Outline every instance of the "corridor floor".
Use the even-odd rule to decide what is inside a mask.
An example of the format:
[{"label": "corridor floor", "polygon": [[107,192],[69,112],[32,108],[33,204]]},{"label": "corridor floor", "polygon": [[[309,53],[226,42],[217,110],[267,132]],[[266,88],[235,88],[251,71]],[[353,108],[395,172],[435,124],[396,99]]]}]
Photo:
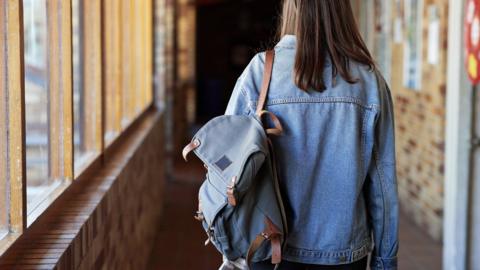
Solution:
[{"label": "corridor floor", "polygon": [[[148,270],[216,270],[220,264],[221,259],[212,245],[204,246],[205,234],[200,225],[193,217],[196,206],[197,192],[204,173],[204,167],[199,163],[193,160],[187,164],[180,162],[176,164],[174,178],[166,184],[166,199],[162,222],[159,228],[155,246],[151,256]],[[400,223],[400,237],[399,270],[441,270],[442,257],[441,244],[434,242],[403,214]]]}]

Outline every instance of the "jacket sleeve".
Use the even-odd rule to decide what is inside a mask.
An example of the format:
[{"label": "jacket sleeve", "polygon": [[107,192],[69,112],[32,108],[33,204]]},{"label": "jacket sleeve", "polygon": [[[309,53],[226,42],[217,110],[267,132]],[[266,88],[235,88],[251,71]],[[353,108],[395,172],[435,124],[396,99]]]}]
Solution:
[{"label": "jacket sleeve", "polygon": [[397,270],[398,234],[398,194],[396,176],[395,145],[393,104],[391,94],[387,84],[382,77],[378,74],[379,108],[376,118],[374,143],[371,163],[370,164],[366,181],[366,198],[368,207],[370,227],[372,230],[374,242],[374,247],[370,265],[372,270]]},{"label": "jacket sleeve", "polygon": [[228,115],[251,115],[255,113],[256,100],[258,97],[259,86],[263,76],[263,70],[265,53],[259,53],[254,56],[237,81],[229,101],[225,114]]},{"label": "jacket sleeve", "polygon": [[243,87],[243,75],[238,79],[228,103],[225,113],[225,115],[249,115],[251,112],[251,106],[249,102],[248,96],[246,92]]}]

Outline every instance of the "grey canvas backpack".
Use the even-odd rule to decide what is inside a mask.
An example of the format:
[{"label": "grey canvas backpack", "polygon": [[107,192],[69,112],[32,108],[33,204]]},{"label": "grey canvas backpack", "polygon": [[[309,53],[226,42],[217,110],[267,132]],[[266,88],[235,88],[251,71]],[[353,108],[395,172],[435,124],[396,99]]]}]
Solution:
[{"label": "grey canvas backpack", "polygon": [[[184,160],[192,150],[204,164],[208,171],[205,179],[199,191],[199,208],[195,219],[201,221],[208,237],[206,244],[210,242],[230,261],[246,260],[247,264],[270,259],[272,263],[277,265],[281,262],[282,250],[287,232],[287,223],[278,180],[273,149],[269,136],[280,135],[283,131],[279,119],[272,113],[264,110],[265,102],[268,94],[274,58],[274,50],[266,51],[266,58],[263,79],[256,114],[251,116],[241,115],[224,115],[213,119],[203,126],[196,134],[190,143],[183,150]],[[274,127],[270,128],[263,124],[262,118],[269,117]]]}]

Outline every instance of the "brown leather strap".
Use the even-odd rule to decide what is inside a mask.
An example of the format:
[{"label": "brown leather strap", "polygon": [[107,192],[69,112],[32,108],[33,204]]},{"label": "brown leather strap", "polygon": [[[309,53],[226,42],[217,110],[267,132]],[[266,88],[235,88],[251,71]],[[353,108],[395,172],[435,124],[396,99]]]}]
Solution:
[{"label": "brown leather strap", "polygon": [[235,194],[235,188],[237,177],[235,176],[231,179],[231,183],[227,186],[227,195],[228,203],[232,206],[236,206],[237,204],[237,200]]},{"label": "brown leather strap", "polygon": [[267,50],[266,53],[265,65],[264,69],[263,78],[261,89],[261,90],[257,104],[257,111],[256,109],[257,116],[263,110],[265,105],[266,99],[268,95],[269,87],[271,79],[273,67],[273,63],[275,54],[275,50]]},{"label": "brown leather strap", "polygon": [[200,145],[200,141],[197,139],[195,139],[186,146],[184,148],[182,152],[182,155],[185,161],[189,161],[187,159],[188,154],[192,151],[199,147]]},{"label": "brown leather strap", "polygon": [[268,218],[266,218],[265,221],[267,227],[267,231],[266,232],[271,243],[272,252],[272,256],[271,260],[272,264],[278,264],[281,262],[282,254],[281,249],[282,251],[281,244],[281,236],[282,236],[280,231],[274,223]]},{"label": "brown leather strap", "polygon": [[247,252],[246,261],[250,267],[252,258],[255,253],[260,247],[264,241],[269,240],[271,244],[272,255],[271,260],[272,264],[280,264],[282,256],[282,252],[281,241],[282,235],[280,231],[274,223],[267,217],[265,217],[265,224],[266,226],[264,232],[256,236],[254,240],[251,244]]},{"label": "brown leather strap", "polygon": [[278,136],[282,134],[283,132],[283,128],[280,121],[276,115],[271,112],[264,110],[262,110],[258,115],[261,120],[264,115],[268,115],[272,121],[275,127],[276,128],[268,128],[266,129],[266,133],[270,135],[274,135]]},{"label": "brown leather strap", "polygon": [[281,236],[279,235],[275,235],[270,238],[271,243],[272,252],[271,263],[274,264],[280,264],[282,260],[282,253]]},{"label": "brown leather strap", "polygon": [[277,198],[277,199],[280,203],[279,205],[282,217],[283,225],[283,229],[284,235],[288,235],[288,228],[285,209],[283,205],[283,201],[280,189],[280,184],[278,176],[277,165],[275,155],[276,157],[272,141],[269,139],[267,139],[270,153],[270,160],[271,160],[273,176],[274,180],[274,187],[276,192]]},{"label": "brown leather strap", "polygon": [[259,248],[263,243],[263,242],[267,240],[264,236],[263,234],[259,234],[259,236],[258,234],[252,243],[251,243],[247,252],[246,261],[249,266],[251,265],[251,261],[253,256]]}]

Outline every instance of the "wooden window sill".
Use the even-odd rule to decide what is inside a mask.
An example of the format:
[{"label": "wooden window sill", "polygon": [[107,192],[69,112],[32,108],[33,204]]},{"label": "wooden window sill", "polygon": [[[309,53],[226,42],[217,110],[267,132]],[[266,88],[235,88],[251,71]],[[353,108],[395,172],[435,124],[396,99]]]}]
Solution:
[{"label": "wooden window sill", "polygon": [[0,269],[9,269],[24,264],[40,265],[45,268],[34,268],[37,269],[52,269],[56,267],[63,257],[68,256],[68,260],[80,261],[85,248],[84,238],[95,231],[95,227],[103,219],[102,206],[109,203],[105,198],[112,186],[117,180],[123,169],[154,128],[158,126],[163,117],[163,112],[151,106],[119,136],[91,166],[84,171],[78,178],[69,185],[64,185],[42,203],[46,207],[42,210],[39,206],[39,216],[22,235],[10,234],[0,241]]},{"label": "wooden window sill", "polygon": [[6,253],[4,252],[19,238],[21,234],[17,233],[10,233],[8,234],[0,240],[0,254]]},{"label": "wooden window sill", "polygon": [[102,154],[96,151],[89,151],[91,152],[84,153],[80,158],[75,160],[74,173],[74,179],[76,179],[87,169],[88,169],[101,155]]},{"label": "wooden window sill", "polygon": [[61,181],[60,183],[55,186],[53,189],[46,194],[49,194],[38,203],[35,206],[32,210],[28,212],[27,219],[27,227],[29,227],[35,220],[39,218],[44,211],[66,190],[71,183],[71,181]]}]

